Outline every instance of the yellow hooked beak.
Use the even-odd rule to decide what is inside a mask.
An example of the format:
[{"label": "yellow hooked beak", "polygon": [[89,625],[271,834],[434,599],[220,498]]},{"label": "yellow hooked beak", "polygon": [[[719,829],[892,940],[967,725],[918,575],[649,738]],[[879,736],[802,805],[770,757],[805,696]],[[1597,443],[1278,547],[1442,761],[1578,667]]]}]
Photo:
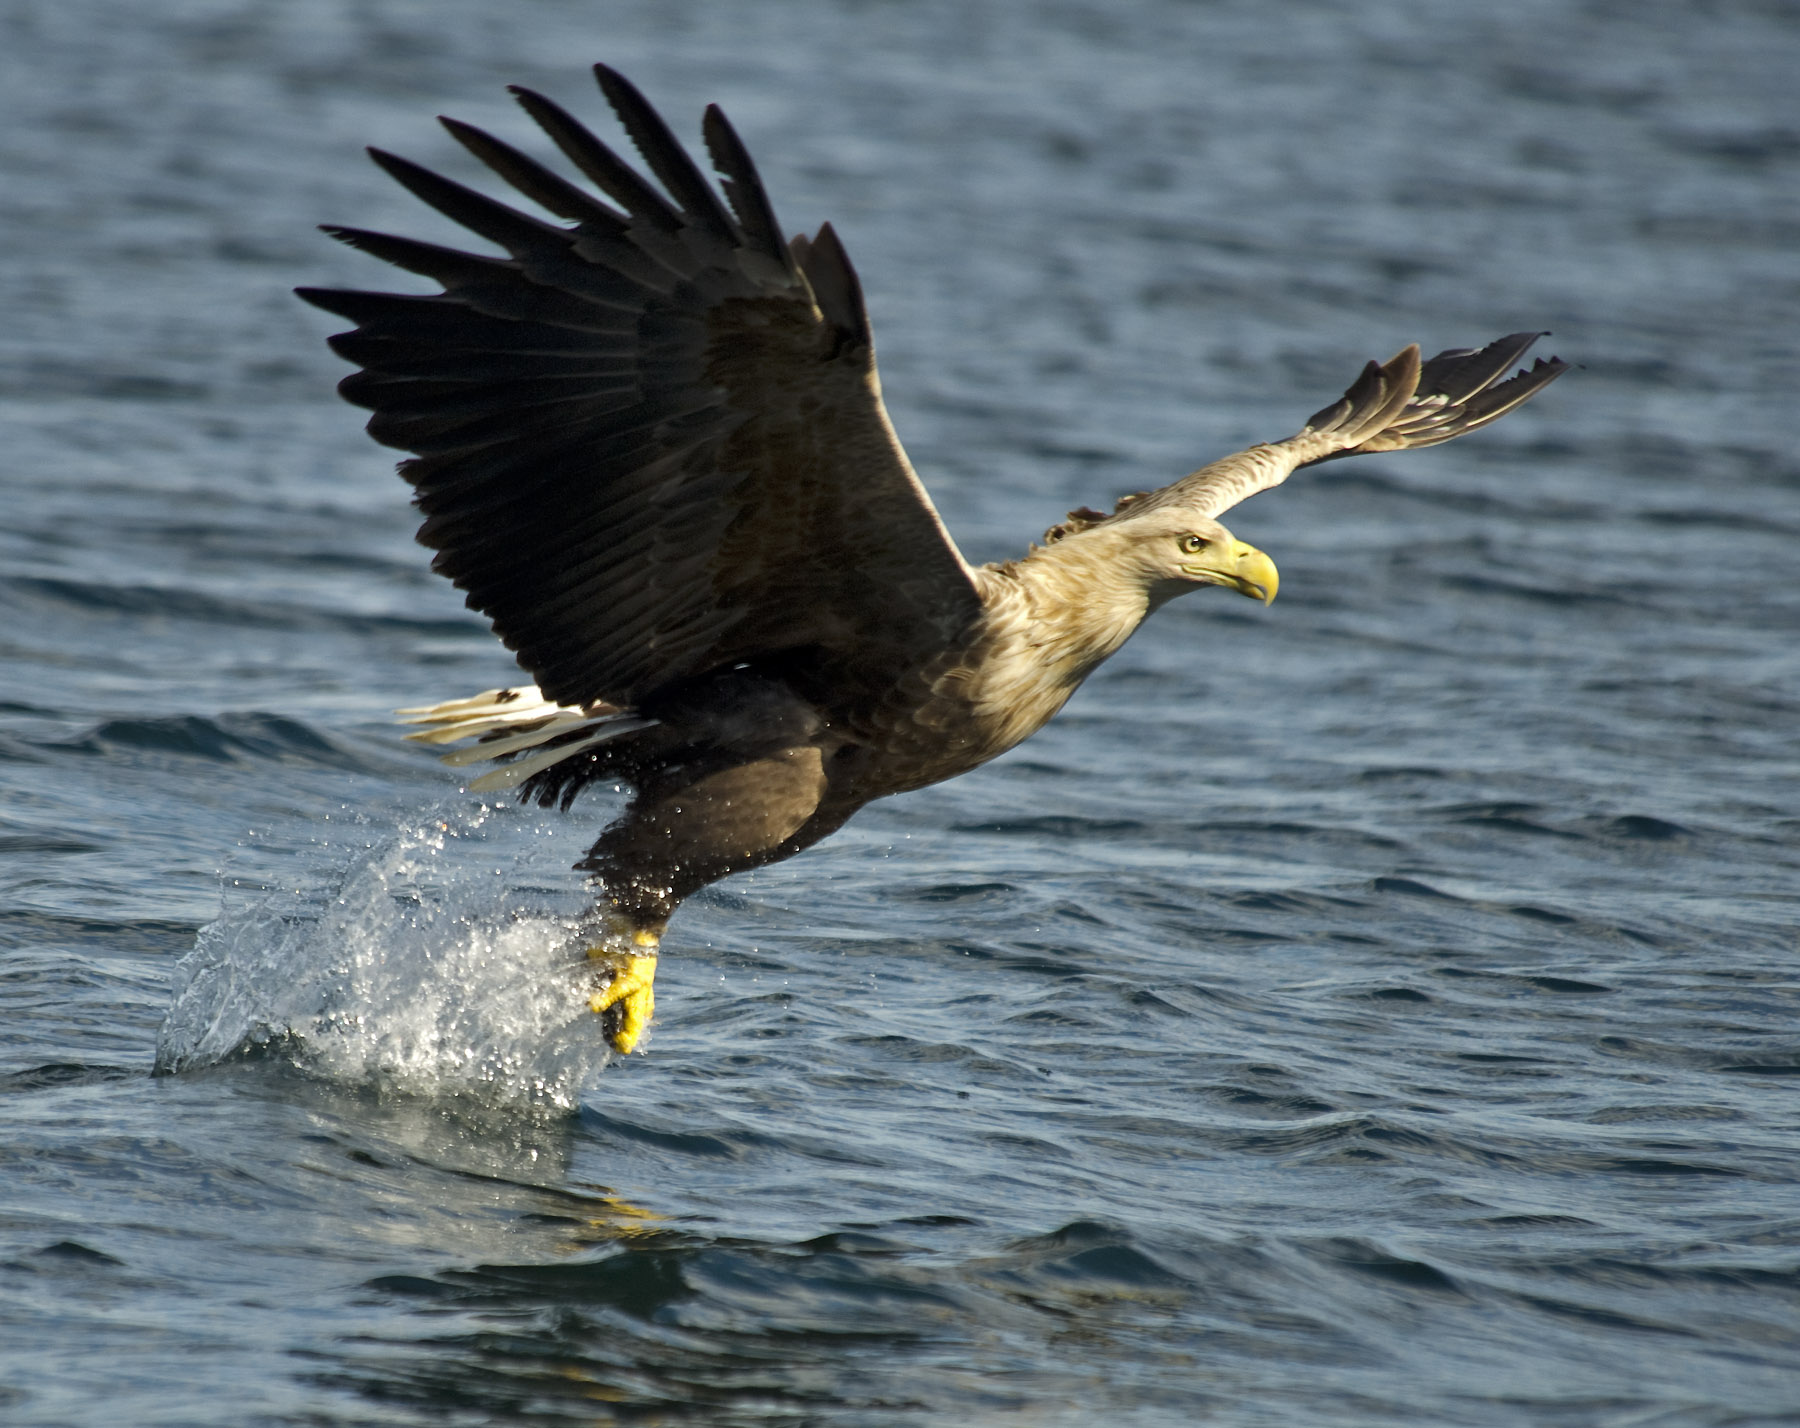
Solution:
[{"label": "yellow hooked beak", "polygon": [[1231,588],[1244,595],[1269,604],[1275,598],[1279,583],[1278,571],[1273,561],[1266,553],[1241,541],[1233,541],[1229,550],[1206,551],[1207,559],[1181,568],[1190,578]]}]

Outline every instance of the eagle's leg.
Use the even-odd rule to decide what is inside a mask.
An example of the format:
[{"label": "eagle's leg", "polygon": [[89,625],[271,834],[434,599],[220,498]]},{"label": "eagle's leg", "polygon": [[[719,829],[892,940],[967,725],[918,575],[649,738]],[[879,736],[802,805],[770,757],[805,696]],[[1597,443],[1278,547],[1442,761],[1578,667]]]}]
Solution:
[{"label": "eagle's leg", "polygon": [[607,1041],[620,1055],[631,1053],[654,1013],[654,980],[662,931],[666,918],[647,920],[616,904],[606,909],[600,918],[597,939],[586,948],[586,955],[596,974],[588,1001],[590,1011],[600,1016]]},{"label": "eagle's leg", "polygon": [[578,867],[596,875],[605,892],[598,918],[599,936],[586,952],[600,974],[588,1004],[601,1017],[609,1043],[623,1055],[634,1049],[654,1010],[653,983],[661,937],[676,906],[686,896],[723,876],[791,855],[803,845],[796,837],[817,811],[826,786],[818,748],[793,748],[681,778],[658,780],[643,789],[621,819],[605,831]]}]

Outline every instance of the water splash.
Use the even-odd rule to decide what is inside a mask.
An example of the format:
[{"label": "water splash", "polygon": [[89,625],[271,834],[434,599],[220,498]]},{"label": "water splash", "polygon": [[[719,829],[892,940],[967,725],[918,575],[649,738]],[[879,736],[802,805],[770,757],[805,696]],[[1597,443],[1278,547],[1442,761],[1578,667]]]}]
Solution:
[{"label": "water splash", "polygon": [[611,1056],[597,1019],[587,1009],[573,912],[546,909],[543,889],[533,894],[514,886],[490,827],[502,810],[442,812],[379,841],[314,888],[270,895],[227,913],[203,929],[178,970],[174,999],[159,1036],[156,1070],[172,1074],[258,1054],[284,1056],[311,1073],[407,1094],[474,1094],[571,1108]]}]

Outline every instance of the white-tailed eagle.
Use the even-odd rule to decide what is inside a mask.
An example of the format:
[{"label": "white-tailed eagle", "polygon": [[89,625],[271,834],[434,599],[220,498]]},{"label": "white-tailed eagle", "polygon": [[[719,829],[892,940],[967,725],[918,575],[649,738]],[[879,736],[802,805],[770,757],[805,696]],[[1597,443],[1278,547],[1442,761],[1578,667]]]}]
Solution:
[{"label": "white-tailed eagle", "polygon": [[656,182],[646,179],[550,99],[515,87],[517,100],[603,199],[486,132],[446,118],[449,132],[512,187],[559,221],[545,221],[379,150],[374,160],[415,195],[500,250],[499,257],[335,225],[332,236],[443,286],[436,296],[302,289],[303,298],[356,324],[330,345],[360,369],[340,384],[378,442],[413,453],[400,467],[425,518],[417,536],[534,682],[410,712],[424,742],[475,741],[449,761],[503,760],[470,786],[565,806],[587,783],[626,784],[634,796],[580,864],[601,889],[592,1004],[616,1049],[630,1051],[650,1017],[656,948],[676,904],[714,879],[791,856],[834,831],[867,802],[962,774],[1028,738],[1167,599],[1215,586],[1268,602],[1277,592],[1274,562],[1219,524],[1221,514],[1304,466],[1349,455],[1434,445],[1495,421],[1567,370],[1555,358],[1506,377],[1540,333],[1522,333],[1422,361],[1416,345],[1364,370],[1343,396],[1286,439],[1255,446],[1103,512],[1077,510],[1019,559],[975,568],[963,559],[904,454],[884,409],[859,282],[833,229],[785,240],[747,152],[717,106],[706,109],[702,134],[720,185],[709,183],[638,91],[614,70],[596,66],[600,86]]}]

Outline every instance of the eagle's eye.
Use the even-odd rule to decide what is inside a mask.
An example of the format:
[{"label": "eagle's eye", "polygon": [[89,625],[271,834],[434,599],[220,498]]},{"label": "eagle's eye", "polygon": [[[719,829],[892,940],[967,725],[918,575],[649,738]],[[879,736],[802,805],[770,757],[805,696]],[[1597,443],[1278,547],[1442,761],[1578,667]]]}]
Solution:
[{"label": "eagle's eye", "polygon": [[1203,550],[1209,545],[1209,540],[1193,533],[1180,538],[1179,547],[1186,554],[1196,554]]}]

